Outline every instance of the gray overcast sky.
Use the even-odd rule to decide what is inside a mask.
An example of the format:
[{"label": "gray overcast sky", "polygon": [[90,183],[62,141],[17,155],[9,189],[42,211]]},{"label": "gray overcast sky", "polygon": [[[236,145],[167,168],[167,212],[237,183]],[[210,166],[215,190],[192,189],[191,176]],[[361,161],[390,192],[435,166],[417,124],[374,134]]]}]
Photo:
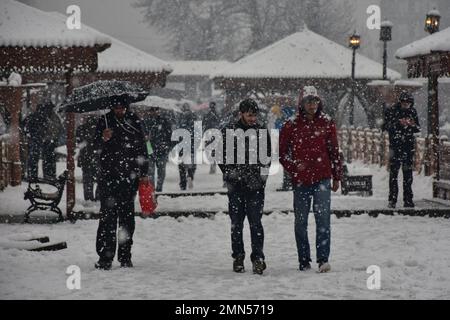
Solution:
[{"label": "gray overcast sky", "polygon": [[78,5],[81,10],[81,16],[82,22],[101,31],[160,58],[170,60],[171,56],[164,47],[165,37],[157,32],[158,31],[142,22],[143,16],[139,11],[131,6],[134,0],[29,0],[24,2],[45,11],[56,11],[66,14],[66,8],[70,5]]}]

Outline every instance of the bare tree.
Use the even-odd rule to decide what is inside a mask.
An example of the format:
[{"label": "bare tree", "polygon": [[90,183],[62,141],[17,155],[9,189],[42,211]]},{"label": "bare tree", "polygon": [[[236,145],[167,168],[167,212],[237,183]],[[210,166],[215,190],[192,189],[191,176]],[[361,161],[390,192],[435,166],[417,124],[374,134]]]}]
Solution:
[{"label": "bare tree", "polygon": [[331,1],[319,0],[175,0],[137,0],[136,7],[142,8],[148,23],[158,28],[162,32],[170,36],[169,49],[175,56],[185,59],[200,59],[204,60],[219,59],[224,59],[234,60],[262,48],[295,32],[305,24],[312,30],[333,40],[343,43],[353,26],[352,7],[349,0]]}]

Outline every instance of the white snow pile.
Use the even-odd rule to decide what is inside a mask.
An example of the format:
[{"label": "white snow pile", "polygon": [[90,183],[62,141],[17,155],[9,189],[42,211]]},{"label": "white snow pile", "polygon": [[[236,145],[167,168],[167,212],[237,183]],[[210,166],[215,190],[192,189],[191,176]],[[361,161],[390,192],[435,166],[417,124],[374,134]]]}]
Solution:
[{"label": "white snow pile", "polygon": [[437,32],[422,39],[411,43],[397,50],[395,56],[398,58],[403,59],[415,57],[421,55],[425,55],[429,54],[433,51],[450,51],[450,27],[438,32]]},{"label": "white snow pile", "polygon": [[[291,35],[232,64],[227,68],[214,74],[212,78],[222,77],[227,78],[318,78],[343,79],[351,77],[351,72],[352,50],[351,50],[305,28],[304,30]],[[382,75],[382,65],[364,56],[356,53],[356,71],[355,75],[357,79],[379,79]],[[389,79],[401,79],[401,74],[389,69],[387,74]]]},{"label": "white snow pile", "polygon": [[72,46],[91,47],[97,45],[110,44],[110,39],[103,35],[92,33],[87,30],[81,29],[70,30],[66,25],[66,20],[63,21],[51,13],[45,12],[13,0],[2,0],[0,3],[0,46],[48,47],[55,46],[59,47],[68,46]]}]

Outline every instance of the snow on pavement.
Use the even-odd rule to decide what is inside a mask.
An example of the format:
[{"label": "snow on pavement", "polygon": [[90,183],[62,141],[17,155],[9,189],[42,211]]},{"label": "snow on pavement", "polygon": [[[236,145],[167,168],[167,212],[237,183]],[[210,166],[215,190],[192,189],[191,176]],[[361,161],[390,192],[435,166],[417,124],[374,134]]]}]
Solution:
[{"label": "snow on pavement", "polygon": [[[395,216],[380,216],[376,218],[361,216],[339,219],[332,217],[332,248],[331,259],[332,271],[328,274],[318,274],[313,270],[303,273],[298,270],[292,214],[275,214],[262,218],[265,229],[265,251],[268,268],[263,276],[252,275],[250,259],[246,259],[246,272],[238,275],[232,271],[229,216],[219,214],[212,219],[182,218],[137,219],[133,257],[135,269],[120,269],[116,260],[111,271],[97,271],[93,266],[97,258],[95,250],[96,221],[80,221],[75,224],[66,223],[55,225],[0,225],[0,234],[4,237],[26,232],[49,235],[52,241],[59,240],[67,241],[68,249],[55,252],[31,252],[14,249],[0,249],[0,299],[232,299],[448,299],[450,295],[450,257],[447,252],[450,245],[450,220],[439,218]],[[66,268],[74,264],[81,268],[81,290],[68,290],[66,286]],[[366,281],[370,275],[365,271],[371,264],[381,267],[381,290],[367,290]],[[248,257],[250,248],[248,225],[246,224],[244,235]],[[310,216],[310,240],[315,240],[314,221]]]}]

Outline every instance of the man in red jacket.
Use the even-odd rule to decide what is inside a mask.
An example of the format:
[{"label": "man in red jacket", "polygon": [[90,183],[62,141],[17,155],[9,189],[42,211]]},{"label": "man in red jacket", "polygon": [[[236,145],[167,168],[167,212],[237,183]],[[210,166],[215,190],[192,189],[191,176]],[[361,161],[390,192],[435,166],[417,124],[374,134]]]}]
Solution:
[{"label": "man in red jacket", "polygon": [[342,172],[342,165],[340,157],[335,123],[329,116],[322,112],[322,102],[317,94],[317,90],[313,87],[305,87],[303,97],[300,102],[298,115],[296,120],[286,122],[281,131],[279,144],[280,162],[286,171],[290,173],[293,181],[294,193],[295,232],[299,261],[299,269],[303,271],[311,268],[310,248],[307,235],[308,217],[312,198],[316,225],[316,239],[317,261],[319,265],[319,272],[327,272],[331,269],[329,261],[331,235],[330,230],[330,216],[331,190],[336,192],[339,188]]}]

